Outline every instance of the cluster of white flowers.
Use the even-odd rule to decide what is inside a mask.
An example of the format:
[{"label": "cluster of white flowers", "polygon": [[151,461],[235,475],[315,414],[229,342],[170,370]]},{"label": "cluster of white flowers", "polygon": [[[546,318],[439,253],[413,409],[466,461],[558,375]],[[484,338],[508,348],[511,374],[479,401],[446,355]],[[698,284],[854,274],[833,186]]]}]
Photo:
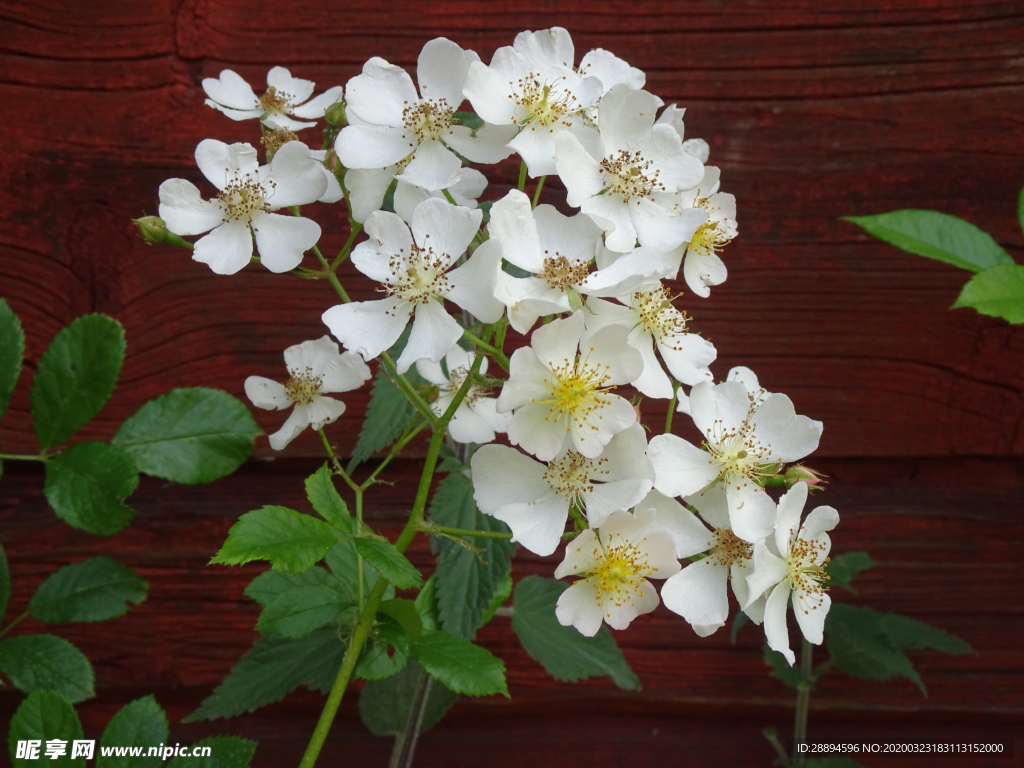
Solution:
[{"label": "cluster of white flowers", "polygon": [[[275,273],[295,269],[321,236],[318,224],[300,215],[298,205],[345,200],[351,217],[368,235],[350,252],[353,266],[378,285],[383,298],[342,303],[323,312],[322,320],[345,353],[327,336],[286,349],[287,384],[250,376],[245,391],[260,408],[296,407],[270,444],[280,450],[309,424],[316,430],[338,418],[345,406],[324,394],[357,388],[371,376],[366,363],[392,348],[411,324],[394,373],[416,369],[434,390],[434,413],[443,413],[468,375],[474,379],[448,430],[459,443],[489,444],[504,432],[510,445],[481,445],[470,461],[479,510],[507,523],[516,541],[539,555],[552,555],[571,534],[555,576],[576,578],[557,603],[558,620],[592,636],[604,622],[619,630],[660,603],[651,579],[664,581],[660,598],[703,636],[723,626],[729,616],[728,582],[747,617],[764,625],[769,645],[792,659],[785,622],[790,595],[803,636],[819,644],[828,603],[825,570],[836,510],[821,506],[800,523],[809,485],[795,481],[777,502],[769,494],[789,464],[816,450],[823,425],[796,413],[788,396],[764,392],[749,369],[734,369],[717,385],[711,370],[716,348],[693,330],[668,282],[681,277],[694,295],[704,297],[728,275],[718,252],[737,234],[735,198],[720,190],[720,170],[708,164],[708,144],[684,137],[683,110],[644,90],[645,74],[605,50],[591,50],[578,62],[566,29],[522,33],[485,63],[444,37],[426,43],[418,59],[415,82],[403,68],[373,57],[356,77],[311,99],[315,85],[274,67],[262,97],[230,69],[203,83],[210,105],[236,120],[259,119],[268,162],[260,166],[254,146],[205,140],[195,150],[198,168],[220,192],[207,201],[189,181],[172,178],[160,187],[160,214],[174,235],[209,234],[195,243],[194,258],[221,274],[235,273],[252,259],[254,241],[263,265]],[[689,415],[703,439],[698,445],[670,433],[648,438],[635,406],[614,391],[626,384]],[[488,179],[465,163],[496,164],[517,153],[522,161],[519,188],[479,206]],[[496,398],[488,395],[484,364],[473,374],[475,355],[489,355],[509,372]],[[537,202],[545,176],[560,178],[572,216]],[[325,146],[311,150],[297,134],[328,116]],[[507,326],[522,336],[509,360],[501,350]],[[527,176],[539,180],[533,201],[523,192]]]}]

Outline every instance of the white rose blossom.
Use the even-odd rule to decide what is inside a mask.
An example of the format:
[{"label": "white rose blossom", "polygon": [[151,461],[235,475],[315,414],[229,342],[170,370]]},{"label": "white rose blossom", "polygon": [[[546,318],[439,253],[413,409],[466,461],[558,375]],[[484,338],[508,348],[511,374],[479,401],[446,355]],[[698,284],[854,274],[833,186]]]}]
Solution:
[{"label": "white rose blossom", "polygon": [[546,556],[554,552],[560,541],[572,505],[585,515],[591,527],[601,527],[612,512],[631,508],[652,490],[655,470],[646,456],[646,436],[641,425],[634,423],[613,437],[598,458],[589,459],[570,449],[566,449],[545,465],[512,448],[498,445],[483,446],[475,452],[471,460],[474,483],[474,497],[481,512],[494,516],[510,526],[514,540],[538,555]]},{"label": "white rose blossom", "polygon": [[330,106],[342,100],[344,89],[340,86],[334,86],[311,100],[315,85],[312,81],[293,77],[287,68],[277,66],[271,69],[267,76],[268,90],[261,96],[257,97],[251,86],[234,71],[226,69],[221,72],[219,78],[207,78],[202,81],[202,86],[208,97],[205,103],[234,120],[261,119],[264,124],[270,127],[295,131],[314,126],[315,122],[304,121],[322,118]]},{"label": "white rose blossom", "polygon": [[443,37],[427,42],[420,54],[417,67],[418,93],[412,79],[403,69],[375,56],[365,63],[362,73],[348,82],[346,113],[349,123],[337,136],[335,147],[339,159],[348,170],[345,177],[353,217],[362,222],[371,212],[379,209],[387,189],[394,178],[431,191],[439,191],[457,184],[461,173],[461,161],[451,149],[473,162],[496,163],[512,153],[505,145],[514,134],[514,129],[485,125],[475,131],[453,122],[453,115],[463,100],[462,90],[470,64],[479,57]]},{"label": "white rose blossom", "polygon": [[667,272],[666,262],[661,252],[648,248],[639,248],[620,257],[603,269],[590,271],[601,231],[586,215],[565,216],[548,204],[531,209],[530,198],[517,190],[511,190],[505,197],[493,204],[488,229],[490,238],[501,243],[503,257],[510,263],[533,275],[529,277],[516,277],[504,271],[500,273],[497,296],[508,309],[510,326],[525,335],[541,316],[571,311],[569,289],[588,296],[610,296],[633,291],[657,283],[659,277]]},{"label": "white rose blossom", "polygon": [[659,603],[658,594],[648,578],[666,579],[679,571],[680,566],[675,557],[673,540],[670,534],[653,526],[656,514],[652,509],[634,514],[621,510],[610,515],[599,530],[586,529],[566,547],[565,557],[554,573],[556,578],[575,576],[579,577],[559,598],[556,605],[556,617],[563,626],[574,626],[584,636],[595,636],[604,621],[615,629],[624,629],[638,616],[653,611]]},{"label": "white rose blossom", "polygon": [[302,142],[292,141],[281,146],[268,166],[260,168],[255,148],[245,143],[228,144],[207,138],[197,146],[195,157],[199,169],[220,192],[214,200],[203,200],[197,187],[185,179],[171,179],[161,183],[159,214],[171,232],[178,235],[195,235],[211,232],[194,244],[193,260],[208,264],[216,274],[235,274],[251,261],[254,236],[263,266],[273,272],[286,272],[298,266],[305,251],[315,245],[321,234],[320,226],[310,219],[273,213],[277,209],[315,202],[324,194],[327,184],[322,165],[312,158],[309,150]]},{"label": "white rose blossom", "polygon": [[[471,383],[467,394],[456,410],[448,426],[448,433],[456,442],[466,444],[481,444],[493,442],[496,433],[504,433],[511,415],[496,413],[496,398],[485,396],[484,391],[477,383]],[[419,360],[416,364],[417,371],[428,381],[439,386],[437,398],[430,404],[433,412],[439,416],[447,410],[471,369],[476,357],[456,344],[445,356],[446,374],[438,362]],[[481,361],[479,374],[485,374],[489,364],[485,356]]]},{"label": "white rose blossom", "polygon": [[503,307],[493,295],[501,258],[500,244],[484,242],[463,265],[451,269],[477,233],[483,213],[431,198],[417,206],[408,225],[395,213],[377,211],[367,219],[365,229],[370,238],[356,246],[351,257],[352,263],[365,275],[380,282],[389,296],[383,300],[345,303],[328,309],[321,317],[332,333],[345,347],[359,352],[367,360],[377,356],[396,342],[412,317],[412,331],[397,364],[398,373],[404,373],[416,360],[427,359],[438,362],[455,346],[464,330],[445,309],[443,300],[448,299],[486,323],[495,322],[503,315]]},{"label": "white rose blossom", "polygon": [[498,412],[514,411],[507,432],[510,443],[520,446],[543,461],[550,461],[567,446],[587,458],[597,458],[613,436],[636,422],[636,413],[629,401],[609,392],[615,385],[629,383],[641,373],[643,364],[640,353],[624,342],[629,330],[623,325],[610,326],[595,334],[581,348],[580,341],[584,328],[583,311],[576,311],[570,318],[553,321],[533,332],[531,346],[517,349],[510,359],[509,376],[498,399]]},{"label": "white rose blossom", "polygon": [[270,446],[275,450],[282,450],[308,426],[315,430],[333,422],[345,412],[345,403],[325,395],[358,389],[371,375],[370,370],[359,356],[351,352],[339,353],[338,345],[326,335],[319,339],[307,341],[289,347],[283,352],[290,378],[283,384],[265,377],[249,376],[244,385],[246,394],[256,407],[268,410],[282,410],[293,406],[293,410],[279,431],[269,436]]},{"label": "white rose blossom", "polygon": [[556,163],[558,174],[567,190],[567,202],[592,218],[606,233],[606,244],[612,251],[629,252],[637,244],[668,251],[690,240],[697,228],[706,221],[707,215],[701,208],[681,208],[677,201],[677,193],[696,187],[704,176],[703,164],[695,157],[684,151],[678,133],[669,125],[655,125],[655,113],[661,100],[645,91],[635,91],[624,85],[617,85],[601,98],[600,156],[592,156],[577,137],[568,132],[561,132],[556,139]]},{"label": "white rose blossom", "polygon": [[823,626],[832,601],[823,582],[829,579],[825,571],[831,546],[828,534],[839,522],[838,512],[830,506],[818,507],[811,511],[801,526],[800,519],[808,493],[808,485],[799,481],[779,500],[778,518],[774,533],[774,553],[767,540],[761,540],[754,545],[754,572],[747,577],[750,601],[770,590],[764,610],[764,627],[769,647],[783,654],[792,666],[796,657],[790,648],[786,618],[787,604],[792,593],[794,613],[803,636],[813,644],[820,645],[823,640]]},{"label": "white rose blossom", "polygon": [[782,464],[803,458],[817,448],[822,430],[822,423],[797,414],[790,399],[782,394],[773,394],[755,408],[744,384],[738,380],[716,384],[700,383],[690,392],[690,416],[704,437],[705,451],[673,434],[658,435],[651,440],[649,454],[657,472],[656,489],[669,496],[691,496],[705,491],[718,482],[725,486],[731,527],[737,536],[752,543],[769,534],[774,523],[776,506],[757,480],[775,475]]}]

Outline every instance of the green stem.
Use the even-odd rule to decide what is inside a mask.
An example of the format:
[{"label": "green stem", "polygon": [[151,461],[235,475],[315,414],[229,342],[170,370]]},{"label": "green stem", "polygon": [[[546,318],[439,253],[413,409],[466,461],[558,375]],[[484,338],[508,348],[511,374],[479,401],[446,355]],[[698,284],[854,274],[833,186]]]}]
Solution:
[{"label": "green stem", "polygon": [[444,196],[450,204],[454,205],[458,205],[454,198],[446,188],[441,190]]},{"label": "green stem", "polygon": [[[464,529],[438,525],[431,523],[424,522],[419,529],[423,532],[432,535],[440,534],[452,536],[482,538],[501,539],[510,540],[513,536],[512,532],[490,531],[482,531],[471,529]],[[563,539],[568,539],[575,538],[575,532],[568,532],[561,535]]]},{"label": "green stem", "polygon": [[673,381],[673,389],[672,396],[668,405],[668,410],[666,418],[665,429],[666,434],[670,433],[677,399],[677,394],[679,385],[678,382]]},{"label": "green stem", "polygon": [[541,176],[537,184],[537,185],[532,202],[532,207],[536,208],[539,202],[540,197],[542,189],[546,180],[546,176]]},{"label": "green stem", "polygon": [[20,622],[29,616],[29,612],[27,611],[22,614],[11,621],[0,633],[0,637],[3,637],[5,635]]},{"label": "green stem", "polygon": [[371,475],[364,481],[360,487],[365,490],[374,482],[379,474],[398,454],[407,444],[427,426],[427,422],[423,421],[416,425],[406,432],[395,444],[389,453],[381,462]]},{"label": "green stem", "polygon": [[343,468],[331,445],[330,444],[322,427],[318,432],[321,438],[329,458],[334,466],[335,472],[341,476],[348,486],[356,493],[360,492],[362,488],[352,480]]},{"label": "green stem", "polygon": [[30,455],[4,454],[0,453],[0,460],[10,460],[33,461],[40,461],[45,462],[49,457],[42,455]]},{"label": "green stem", "polygon": [[381,352],[381,358],[389,374],[398,386],[418,411],[435,430],[438,425],[438,418],[430,407],[404,375],[398,374],[396,364],[388,351]]},{"label": "green stem", "polygon": [[[365,578],[362,555],[357,551],[357,570],[358,592],[358,603],[360,611],[364,610],[365,604]],[[361,488],[355,492],[356,522],[356,532],[361,534],[363,530],[363,492]]]},{"label": "green stem", "polygon": [[351,225],[351,229],[349,237],[345,244],[329,268],[333,273],[349,255],[353,244],[356,238],[361,230],[363,225],[360,223],[355,223]]},{"label": "green stem", "polygon": [[813,659],[813,646],[806,638],[802,638],[802,643],[800,663],[804,678],[799,685],[795,712],[793,748],[794,758],[794,767],[799,768],[804,765],[804,755],[799,748],[806,740],[810,692],[812,685]]},{"label": "green stem", "polygon": [[413,757],[427,703],[429,699],[431,684],[431,677],[423,670],[419,671],[414,695],[403,733],[397,736],[388,768],[411,768]]},{"label": "green stem", "polygon": [[194,249],[194,245],[192,243],[185,240],[179,236],[170,232],[167,232],[164,242],[172,246],[185,247],[189,249]]},{"label": "green stem", "polygon": [[524,192],[526,180],[527,176],[527,166],[525,162],[526,161],[522,161],[520,171],[518,184],[517,191]]},{"label": "green stem", "polygon": [[509,369],[509,360],[501,350],[485,342],[464,329],[463,337],[484,351],[492,355],[497,363],[507,372]]}]

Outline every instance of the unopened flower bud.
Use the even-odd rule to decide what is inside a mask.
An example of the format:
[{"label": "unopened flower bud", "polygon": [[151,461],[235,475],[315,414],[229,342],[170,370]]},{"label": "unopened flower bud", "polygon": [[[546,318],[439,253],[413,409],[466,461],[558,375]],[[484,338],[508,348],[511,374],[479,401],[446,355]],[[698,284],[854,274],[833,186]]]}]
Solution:
[{"label": "unopened flower bud", "polygon": [[147,216],[133,220],[133,224],[137,227],[142,238],[146,243],[151,245],[163,242],[167,239],[168,231],[165,223],[159,216]]},{"label": "unopened flower bud", "polygon": [[344,102],[338,102],[327,108],[325,115],[326,122],[330,125],[336,127],[344,126],[347,122]]},{"label": "unopened flower bud", "polygon": [[812,488],[819,485],[824,485],[824,474],[800,465],[789,467],[783,477],[786,487],[790,488],[799,482],[803,482]]}]

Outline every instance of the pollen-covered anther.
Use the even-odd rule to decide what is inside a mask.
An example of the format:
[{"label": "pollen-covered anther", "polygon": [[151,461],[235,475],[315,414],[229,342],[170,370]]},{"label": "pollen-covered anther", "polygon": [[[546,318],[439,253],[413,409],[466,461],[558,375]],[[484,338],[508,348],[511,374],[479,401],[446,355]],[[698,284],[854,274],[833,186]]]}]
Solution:
[{"label": "pollen-covered anther", "polygon": [[564,291],[568,287],[581,283],[589,275],[589,262],[582,260],[571,260],[566,257],[556,253],[553,257],[544,257],[542,272],[538,276],[553,287]]},{"label": "pollen-covered anther", "polygon": [[283,91],[279,91],[272,85],[263,95],[259,97],[259,102],[261,106],[267,113],[276,114],[290,114],[293,103],[293,97],[289,94]]},{"label": "pollen-covered anther", "polygon": [[714,565],[727,566],[745,562],[753,556],[753,545],[737,537],[730,528],[716,528],[714,532],[715,546],[714,552],[708,557]]},{"label": "pollen-covered anther", "polygon": [[[690,241],[689,247],[696,250],[702,250],[716,252],[722,249],[732,241],[732,237],[721,225],[717,218],[709,215],[709,219],[696,230]],[[714,210],[706,198],[701,198],[694,202],[694,207],[703,209],[710,214]]]},{"label": "pollen-covered anther", "polygon": [[261,138],[261,142],[265,147],[268,157],[272,157],[277,151],[282,146],[288,142],[298,140],[299,137],[292,131],[285,128],[278,128],[264,134]]},{"label": "pollen-covered anther", "polygon": [[[446,387],[447,391],[454,397],[461,388],[466,378],[469,374],[469,370],[464,367],[459,367],[449,371],[449,381]],[[467,406],[471,404],[481,397],[486,395],[489,390],[475,383],[471,383],[463,402]]]},{"label": "pollen-covered anther", "polygon": [[776,475],[777,465],[770,460],[770,445],[761,444],[754,435],[756,424],[746,421],[742,422],[739,429],[725,430],[721,420],[716,420],[708,431],[709,439],[705,442],[713,460],[719,462],[720,470],[716,479],[730,485],[739,486],[752,482],[760,484],[759,480]]},{"label": "pollen-covered anther", "polygon": [[826,544],[816,539],[806,539],[799,536],[792,545],[787,560],[787,576],[791,581],[795,592],[802,594],[803,602],[810,603],[811,609],[815,609],[822,603],[822,593],[828,591],[828,586],[822,584],[830,579],[826,571],[829,558],[824,556],[821,563],[817,562],[826,550]]},{"label": "pollen-covered anther", "polygon": [[566,90],[554,95],[552,84],[540,82],[538,74],[531,73],[515,82],[510,82],[513,93],[511,97],[522,111],[513,118],[514,123],[521,126],[529,125],[547,127],[560,124],[566,127],[571,125],[571,117],[579,112],[581,108],[575,96]]},{"label": "pollen-covered anther", "polygon": [[439,139],[449,134],[452,125],[454,109],[449,105],[447,99],[443,98],[436,100],[426,100],[406,106],[403,110],[403,125],[413,133],[419,143]]},{"label": "pollen-covered anther", "polygon": [[392,256],[389,261],[389,267],[394,278],[393,282],[385,287],[388,294],[397,296],[411,304],[430,302],[432,297],[446,295],[451,289],[446,273],[448,261],[436,255],[431,246],[421,247],[413,244],[408,254],[402,251]]},{"label": "pollen-covered anther", "polygon": [[592,493],[594,489],[592,478],[597,475],[608,474],[607,470],[600,469],[608,462],[606,458],[595,460],[589,459],[574,451],[569,451],[565,456],[551,461],[544,473],[543,478],[551,488],[571,503],[577,503],[583,493]]},{"label": "pollen-covered anther", "polygon": [[261,183],[255,178],[249,175],[235,177],[227,182],[217,199],[219,204],[225,215],[224,221],[241,221],[250,222],[256,214],[270,211],[270,207],[267,201],[272,195],[276,184],[272,181]]},{"label": "pollen-covered anther", "polygon": [[654,168],[652,161],[644,159],[639,151],[620,150],[617,154],[603,159],[599,164],[607,175],[605,182],[609,193],[619,195],[624,201],[649,197],[653,192],[665,190],[665,186],[659,180],[660,170]]},{"label": "pollen-covered anther", "polygon": [[323,381],[322,376],[314,376],[311,368],[307,368],[302,372],[293,372],[288,381],[284,384],[286,395],[291,402],[297,405],[311,404],[315,398],[322,394]]},{"label": "pollen-covered anther", "polygon": [[593,556],[594,567],[589,579],[596,588],[598,602],[602,603],[606,600],[615,607],[621,607],[627,603],[634,605],[636,598],[643,597],[645,585],[645,576],[651,572],[646,553],[620,535],[614,534],[601,550],[595,550]]},{"label": "pollen-covered anther", "polygon": [[[558,420],[566,419],[576,423],[577,427],[588,426],[595,431],[597,427],[589,422],[592,417],[601,418],[599,411],[612,401],[603,395],[614,387],[606,386],[611,377],[609,373],[611,366],[589,363],[589,354],[585,357],[578,355],[572,360],[565,360],[561,365],[549,364],[554,375],[553,379],[546,379],[544,383],[550,395],[541,401],[551,406],[551,418]],[[571,429],[567,423],[566,430]]]},{"label": "pollen-covered anther", "polygon": [[674,338],[687,333],[687,324],[690,318],[671,304],[674,298],[670,291],[663,286],[653,291],[633,293],[630,302],[632,307],[637,314],[642,327],[649,332],[662,344],[678,351],[682,349],[681,344]]}]

